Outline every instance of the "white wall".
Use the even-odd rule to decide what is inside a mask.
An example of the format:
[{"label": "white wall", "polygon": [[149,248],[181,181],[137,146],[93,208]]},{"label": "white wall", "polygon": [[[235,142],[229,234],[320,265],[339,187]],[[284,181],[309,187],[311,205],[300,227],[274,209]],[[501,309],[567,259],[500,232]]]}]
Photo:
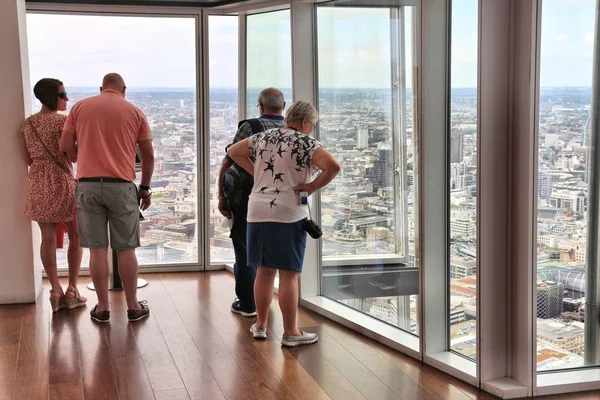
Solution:
[{"label": "white wall", "polygon": [[0,183],[1,193],[0,220],[0,304],[34,302],[41,289],[41,266],[38,255],[34,256],[34,245],[37,255],[39,246],[39,234],[33,235],[37,230],[24,215],[27,181],[27,166],[21,151],[23,145],[20,133],[20,128],[25,116],[25,110],[30,110],[31,102],[30,98],[29,71],[27,49],[25,0],[1,0],[0,5],[0,52],[2,59],[0,66]]}]

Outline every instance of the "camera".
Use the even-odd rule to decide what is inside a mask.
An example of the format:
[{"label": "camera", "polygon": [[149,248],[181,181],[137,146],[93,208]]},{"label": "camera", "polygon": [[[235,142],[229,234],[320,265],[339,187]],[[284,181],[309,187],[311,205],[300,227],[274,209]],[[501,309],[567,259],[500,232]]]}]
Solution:
[{"label": "camera", "polygon": [[311,219],[308,219],[305,224],[305,229],[308,234],[309,235],[313,238],[316,239],[320,238],[322,235],[322,231],[320,227]]}]

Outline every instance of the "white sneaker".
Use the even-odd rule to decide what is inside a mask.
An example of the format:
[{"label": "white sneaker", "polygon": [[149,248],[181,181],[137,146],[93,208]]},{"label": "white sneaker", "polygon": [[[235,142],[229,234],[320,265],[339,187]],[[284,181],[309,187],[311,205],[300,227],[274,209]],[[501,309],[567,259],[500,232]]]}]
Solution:
[{"label": "white sneaker", "polygon": [[250,331],[255,339],[266,339],[267,337],[267,328],[265,327],[258,327],[255,322],[250,328]]},{"label": "white sneaker", "polygon": [[283,346],[290,347],[294,347],[296,346],[312,344],[318,341],[318,334],[301,331],[302,334],[298,336],[288,335],[284,333],[281,342]]}]

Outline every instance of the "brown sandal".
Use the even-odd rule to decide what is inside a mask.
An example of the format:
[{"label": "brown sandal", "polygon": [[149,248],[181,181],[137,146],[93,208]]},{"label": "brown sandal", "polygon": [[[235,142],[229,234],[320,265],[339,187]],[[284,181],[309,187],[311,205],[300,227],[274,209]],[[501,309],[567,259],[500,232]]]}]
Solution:
[{"label": "brown sandal", "polygon": [[70,310],[76,308],[81,307],[86,305],[87,298],[81,296],[77,289],[73,286],[69,286],[66,293],[66,308]]},{"label": "brown sandal", "polygon": [[51,306],[53,313],[59,311],[59,310],[67,308],[67,306],[66,297],[64,293],[53,290],[50,290],[50,296],[49,301],[50,299]]}]

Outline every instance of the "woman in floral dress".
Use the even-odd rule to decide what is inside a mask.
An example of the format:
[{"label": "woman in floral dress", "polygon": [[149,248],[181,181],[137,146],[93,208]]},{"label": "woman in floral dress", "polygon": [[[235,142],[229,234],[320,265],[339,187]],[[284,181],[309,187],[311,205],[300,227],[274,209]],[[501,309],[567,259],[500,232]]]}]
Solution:
[{"label": "woman in floral dress", "polygon": [[[34,95],[42,104],[41,111],[27,118],[23,124],[22,133],[24,137],[26,157],[29,161],[29,182],[25,214],[32,220],[38,222],[41,232],[42,240],[40,252],[44,269],[51,285],[50,300],[53,312],[66,308],[74,308],[84,306],[87,299],[78,293],[77,284],[83,250],[80,248],[75,217],[75,182],[71,162],[77,161],[67,159],[66,155],[59,150],[59,140],[67,117],[57,112],[66,110],[68,99],[63,83],[57,79],[43,78],[34,86]],[[65,224],[69,238],[68,258],[69,276],[69,285],[65,294],[58,279],[56,256],[56,225],[59,223]]]}]

